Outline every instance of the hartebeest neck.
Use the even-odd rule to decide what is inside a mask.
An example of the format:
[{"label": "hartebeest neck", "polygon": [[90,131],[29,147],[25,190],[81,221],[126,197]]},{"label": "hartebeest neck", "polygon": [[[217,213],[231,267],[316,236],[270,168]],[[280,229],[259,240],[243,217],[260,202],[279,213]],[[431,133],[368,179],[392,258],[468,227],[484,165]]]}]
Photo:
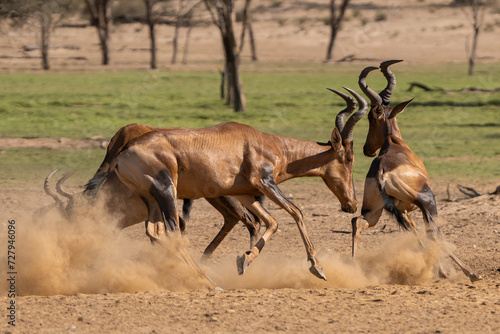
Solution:
[{"label": "hartebeest neck", "polygon": [[282,137],[281,140],[282,145],[281,152],[283,159],[280,168],[277,181],[279,183],[291,178],[313,176],[323,176],[323,169],[322,167],[333,160],[333,156],[335,153],[330,143],[321,143],[310,141]]},{"label": "hartebeest neck", "polygon": [[385,137],[390,136],[392,136],[402,139],[402,136],[398,126],[396,118],[395,117],[391,119],[388,119],[386,122],[385,133]]}]

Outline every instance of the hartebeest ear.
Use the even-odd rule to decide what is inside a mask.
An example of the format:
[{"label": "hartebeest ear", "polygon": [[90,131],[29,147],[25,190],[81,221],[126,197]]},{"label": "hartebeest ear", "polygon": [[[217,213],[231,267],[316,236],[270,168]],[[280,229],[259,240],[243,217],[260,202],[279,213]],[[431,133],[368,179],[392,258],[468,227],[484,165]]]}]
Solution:
[{"label": "hartebeest ear", "polygon": [[331,135],[330,141],[332,146],[335,151],[339,151],[342,147],[342,137],[338,129],[335,127]]},{"label": "hartebeest ear", "polygon": [[375,120],[379,120],[384,114],[384,112],[383,108],[380,103],[376,103],[374,107],[371,110],[372,115]]},{"label": "hartebeest ear", "polygon": [[412,102],[413,98],[409,100],[401,103],[393,107],[391,113],[389,117],[389,119],[396,117],[399,113],[403,112],[409,103]]}]

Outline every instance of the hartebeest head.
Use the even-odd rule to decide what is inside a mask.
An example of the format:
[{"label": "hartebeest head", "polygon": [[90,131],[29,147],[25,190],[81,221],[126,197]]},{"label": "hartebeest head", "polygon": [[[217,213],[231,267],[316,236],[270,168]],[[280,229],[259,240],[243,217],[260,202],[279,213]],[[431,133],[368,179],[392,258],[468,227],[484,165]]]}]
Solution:
[{"label": "hartebeest head", "polygon": [[[358,83],[361,89],[370,100],[371,104],[370,110],[368,114],[369,124],[369,129],[363,150],[365,155],[370,157],[375,156],[377,150],[381,148],[387,136],[392,135],[401,138],[401,134],[397,124],[396,118],[397,114],[401,113],[412,100],[405,101],[392,107],[390,105],[390,98],[396,85],[396,79],[394,74],[388,67],[403,60],[390,60],[381,63],[379,67],[366,67],[360,74]],[[369,72],[379,68],[387,80],[387,85],[384,90],[378,94],[366,85],[366,78]]]},{"label": "hartebeest head", "polygon": [[[352,175],[353,171],[354,152],[353,151],[353,128],[358,121],[363,118],[367,110],[367,103],[359,94],[348,88],[344,87],[354,98],[342,92],[327,88],[341,97],[345,100],[347,107],[338,113],[336,117],[335,125],[330,141],[334,147],[336,142],[340,149],[343,147],[343,158],[339,160],[335,160],[330,164],[326,164],[326,169],[322,176],[325,183],[341,202],[343,211],[352,213],[356,211],[355,195]],[[352,115],[357,105],[356,100],[359,105],[358,110]],[[338,189],[344,189],[345,191],[341,191]]]}]

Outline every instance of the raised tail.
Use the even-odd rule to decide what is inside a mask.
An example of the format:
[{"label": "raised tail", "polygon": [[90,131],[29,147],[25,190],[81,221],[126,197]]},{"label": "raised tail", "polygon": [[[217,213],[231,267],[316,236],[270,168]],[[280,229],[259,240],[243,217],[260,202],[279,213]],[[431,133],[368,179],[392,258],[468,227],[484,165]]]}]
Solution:
[{"label": "raised tail", "polygon": [[382,185],[379,182],[379,190],[382,197],[384,201],[384,208],[395,217],[398,223],[398,225],[407,231],[409,231],[409,227],[406,222],[405,218],[404,218],[402,213],[390,199],[388,195]]},{"label": "raised tail", "polygon": [[99,189],[104,182],[108,177],[110,174],[110,170],[107,170],[109,171],[98,173],[97,173],[89,180],[85,186],[83,193],[87,198],[91,199],[95,198],[96,195]]}]

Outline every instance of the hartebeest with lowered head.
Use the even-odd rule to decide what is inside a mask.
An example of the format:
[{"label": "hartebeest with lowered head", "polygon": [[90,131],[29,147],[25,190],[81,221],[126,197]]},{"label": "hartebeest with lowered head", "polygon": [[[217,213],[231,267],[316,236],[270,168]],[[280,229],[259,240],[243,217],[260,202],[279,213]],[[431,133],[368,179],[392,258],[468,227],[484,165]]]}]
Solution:
[{"label": "hartebeest with lowered head", "polygon": [[[373,161],[366,177],[361,215],[352,219],[352,253],[354,257],[361,232],[376,225],[384,209],[393,214],[404,229],[415,229],[415,224],[406,214],[418,208],[422,211],[424,220],[428,227],[428,232],[431,238],[437,241],[441,239],[438,229],[434,223],[437,216],[437,207],[429,178],[425,166],[421,160],[409,147],[403,140],[395,117],[403,111],[412,100],[406,101],[390,108],[390,98],[396,84],[395,76],[388,66],[401,61],[394,60],[381,63],[380,68],[388,83],[385,89],[379,94],[370,89],[366,83],[366,75],[378,67],[367,67],[361,72],[358,85],[371,102],[371,108],[368,114],[369,124],[369,129],[364,147],[364,154],[373,157],[380,148],[379,156]],[[446,248],[447,253],[460,267],[465,274],[473,281],[480,279],[471,269],[450,250]]]},{"label": "hartebeest with lowered head", "polygon": [[[110,164],[122,150],[129,141],[151,131],[170,131],[178,128],[153,127],[135,123],[122,127],[110,140],[104,160],[92,178],[87,184],[83,194],[70,194],[63,189],[62,185],[71,174],[64,175],[56,184],[57,193],[68,198],[68,203],[63,202],[56,193],[51,190],[50,179],[55,172],[50,173],[44,183],[44,191],[54,199],[59,210],[64,216],[71,216],[77,204],[75,202],[86,205],[87,201],[78,201],[83,197],[93,201],[98,194],[93,185],[100,182],[100,178],[108,177],[101,190],[105,194],[98,199],[103,201],[109,215],[119,217],[118,228],[125,228],[146,221],[148,214],[146,205],[139,197],[125,186],[113,172],[109,175]],[[224,216],[224,223],[220,231],[213,240],[206,248],[203,254],[203,258],[208,258],[231,230],[241,220],[250,232],[250,246],[256,243],[261,223],[235,198],[227,196],[215,197],[206,200]],[[183,219],[180,219],[180,230],[184,230],[184,220],[188,220],[193,200],[184,198],[183,213]]]},{"label": "hartebeest with lowered head", "polygon": [[111,165],[110,172],[115,171],[121,181],[142,198],[148,207],[147,232],[152,238],[151,231],[158,235],[179,230],[176,198],[206,198],[222,196],[234,196],[265,223],[267,229],[257,243],[248,251],[237,259],[238,274],[243,274],[246,268],[259,254],[277,228],[277,222],[254,197],[264,195],[285,210],[294,218],[301,234],[311,266],[309,271],[319,278],[326,279],[303,221],[302,213],[279,189],[278,184],[286,180],[297,177],[314,176],[321,177],[340,202],[343,211],[354,213],[357,205],[352,179],[353,160],[352,133],[355,123],[362,118],[368,107],[359,95],[351,91],[360,104],[360,108],[344,123],[347,114],[352,112],[354,103],[348,103],[349,107],[338,115],[329,143],[319,143],[263,133],[247,125],[232,122],[201,129],[182,129],[165,132],[151,131],[129,142]]}]

